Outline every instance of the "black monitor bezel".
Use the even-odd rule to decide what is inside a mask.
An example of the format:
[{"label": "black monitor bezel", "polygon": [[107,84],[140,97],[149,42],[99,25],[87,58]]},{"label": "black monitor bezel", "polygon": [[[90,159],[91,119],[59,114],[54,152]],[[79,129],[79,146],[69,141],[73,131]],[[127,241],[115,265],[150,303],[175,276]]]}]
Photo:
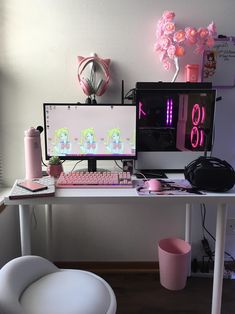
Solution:
[{"label": "black monitor bezel", "polygon": [[43,109],[44,131],[44,137],[45,159],[48,160],[53,156],[47,154],[47,135],[46,114],[46,106],[100,106],[123,106],[123,107],[127,106],[131,106],[136,108],[136,146],[135,155],[131,156],[123,155],[125,154],[107,156],[103,155],[85,155],[67,156],[62,155],[57,156],[62,160],[87,160],[87,161],[92,163],[92,161],[101,160],[136,160],[138,155],[138,149],[137,151],[138,143],[138,108],[136,104],[134,103],[123,104],[121,103],[101,103],[96,104],[78,103],[69,103],[62,102],[64,103],[52,102],[54,103],[49,102],[51,103],[43,103]]}]

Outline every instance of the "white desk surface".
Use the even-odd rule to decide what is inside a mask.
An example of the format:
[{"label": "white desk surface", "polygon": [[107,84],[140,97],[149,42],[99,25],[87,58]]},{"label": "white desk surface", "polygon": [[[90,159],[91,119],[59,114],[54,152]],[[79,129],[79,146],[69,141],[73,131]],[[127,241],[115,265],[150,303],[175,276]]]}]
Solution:
[{"label": "white desk surface", "polygon": [[77,188],[74,189],[70,188],[65,189],[56,189],[55,196],[23,199],[10,200],[8,196],[9,194],[9,189],[5,189],[4,205],[25,205],[30,204],[34,205],[39,204],[67,204],[65,203],[73,204],[92,203],[101,202],[108,203],[127,202],[129,201],[133,203],[135,201],[140,202],[142,198],[144,202],[154,202],[157,204],[172,203],[182,204],[189,203],[204,203],[217,205],[219,203],[234,204],[235,200],[235,188],[225,193],[207,193],[204,195],[193,194],[177,195],[143,195],[139,196],[135,188],[93,188],[89,189]]},{"label": "white desk surface", "polygon": [[[68,203],[71,204],[94,203],[98,202],[114,204],[118,202],[136,202],[134,201],[140,202],[142,198],[144,201],[153,202],[160,205],[161,203],[165,204],[165,202],[174,204],[197,203],[204,203],[217,205],[218,203],[235,204],[235,187],[231,190],[224,193],[210,193],[208,192],[204,195],[193,194],[177,195],[138,195],[136,188],[76,188],[56,189],[55,196],[10,200],[9,196],[11,188],[2,189],[0,193],[0,201],[3,200],[5,205],[26,205],[49,204],[64,204]],[[184,177],[182,173],[168,173],[169,179],[181,179]]]},{"label": "white desk surface", "polygon": [[1,206],[4,202],[4,198],[5,199],[7,195],[9,195],[11,189],[9,188],[1,188],[0,191],[0,204]]}]

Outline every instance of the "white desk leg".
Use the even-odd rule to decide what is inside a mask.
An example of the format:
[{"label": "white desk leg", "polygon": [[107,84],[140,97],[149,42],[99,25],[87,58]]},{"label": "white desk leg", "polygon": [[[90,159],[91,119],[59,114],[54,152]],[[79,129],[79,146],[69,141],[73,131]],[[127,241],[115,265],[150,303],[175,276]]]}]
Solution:
[{"label": "white desk leg", "polygon": [[224,263],[224,257],[225,239],[226,229],[227,209],[227,205],[225,204],[219,204],[217,210],[216,234],[215,260],[214,271],[213,287],[212,304],[212,309],[211,313],[214,314],[220,314],[221,312],[222,290],[223,283]]},{"label": "white desk leg", "polygon": [[21,249],[21,254],[24,255],[30,255],[31,253],[31,223],[30,210],[30,206],[28,205],[19,205],[19,213],[20,225],[20,229]]},{"label": "white desk leg", "polygon": [[50,259],[51,261],[52,255],[52,205],[46,204],[45,207],[45,215],[46,233],[46,250],[48,259]]},{"label": "white desk leg", "polygon": [[[192,240],[191,223],[191,216],[192,208],[191,204],[187,203],[186,206],[185,226],[185,241],[191,244]],[[191,276],[191,253],[190,255],[188,269],[188,276]]]},{"label": "white desk leg", "polygon": [[191,213],[192,209],[191,208],[191,204],[187,203],[186,206],[186,210],[185,227],[185,241],[186,241],[191,244],[192,239],[191,238]]}]

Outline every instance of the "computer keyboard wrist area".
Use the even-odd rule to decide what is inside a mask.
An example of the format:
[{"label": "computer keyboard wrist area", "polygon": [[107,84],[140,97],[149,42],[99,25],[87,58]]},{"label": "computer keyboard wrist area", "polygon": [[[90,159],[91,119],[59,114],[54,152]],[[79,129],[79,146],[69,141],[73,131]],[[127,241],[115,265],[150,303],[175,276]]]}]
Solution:
[{"label": "computer keyboard wrist area", "polygon": [[131,176],[130,172],[115,171],[107,172],[81,172],[69,172],[68,173],[62,172],[56,182],[56,187],[59,188],[106,188],[104,187],[111,188],[119,188],[132,187],[132,183]]}]

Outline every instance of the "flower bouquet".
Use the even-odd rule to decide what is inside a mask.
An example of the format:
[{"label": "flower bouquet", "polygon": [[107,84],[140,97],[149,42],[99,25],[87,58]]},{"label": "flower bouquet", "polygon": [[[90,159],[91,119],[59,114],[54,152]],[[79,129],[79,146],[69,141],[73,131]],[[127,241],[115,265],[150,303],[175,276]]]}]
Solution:
[{"label": "flower bouquet", "polygon": [[195,46],[194,52],[198,54],[203,52],[207,47],[211,48],[214,44],[214,37],[216,33],[216,29],[215,25],[213,21],[206,27],[197,28],[189,26],[183,29],[177,30],[174,20],[176,14],[172,11],[165,11],[162,15],[157,24],[156,35],[156,41],[154,49],[159,55],[161,61],[165,70],[170,70],[172,62],[175,65],[176,71],[174,76],[171,82],[174,82],[179,72],[179,57],[185,56],[186,45]]}]

